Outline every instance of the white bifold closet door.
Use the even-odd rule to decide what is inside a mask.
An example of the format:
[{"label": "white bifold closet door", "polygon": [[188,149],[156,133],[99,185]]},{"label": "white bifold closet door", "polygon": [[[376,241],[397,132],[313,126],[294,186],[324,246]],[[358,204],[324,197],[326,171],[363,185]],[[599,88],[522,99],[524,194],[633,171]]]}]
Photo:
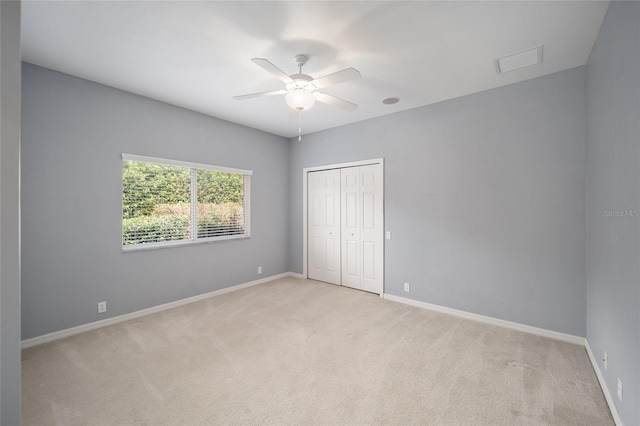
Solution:
[{"label": "white bifold closet door", "polygon": [[383,190],[381,165],[371,165],[341,169],[341,199],[342,285],[380,294],[383,290],[383,227],[382,218],[383,206],[382,196]]},{"label": "white bifold closet door", "polygon": [[340,285],[341,281],[340,228],[340,169],[336,169],[309,173],[308,184],[308,210],[309,214],[308,227],[308,248],[309,278]]},{"label": "white bifold closet door", "polygon": [[382,164],[361,166],[312,172],[308,173],[308,278],[382,294],[383,289],[383,197]]}]

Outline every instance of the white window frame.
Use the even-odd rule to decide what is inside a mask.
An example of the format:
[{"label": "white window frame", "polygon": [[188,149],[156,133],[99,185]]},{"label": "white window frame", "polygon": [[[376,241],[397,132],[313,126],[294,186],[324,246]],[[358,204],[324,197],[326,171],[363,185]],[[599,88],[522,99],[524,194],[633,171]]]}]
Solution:
[{"label": "white window frame", "polygon": [[[128,161],[145,163],[164,166],[171,166],[187,168],[191,169],[191,239],[187,240],[169,241],[139,244],[122,245],[123,252],[157,249],[162,248],[224,241],[228,240],[249,239],[251,234],[250,195],[252,170],[233,168],[201,163],[190,162],[153,157],[132,154],[122,153],[122,162]],[[197,169],[239,174],[244,175],[243,205],[244,215],[244,234],[210,237],[198,238],[197,233],[197,183],[195,178]],[[121,222],[121,235],[124,230],[123,222]]]}]

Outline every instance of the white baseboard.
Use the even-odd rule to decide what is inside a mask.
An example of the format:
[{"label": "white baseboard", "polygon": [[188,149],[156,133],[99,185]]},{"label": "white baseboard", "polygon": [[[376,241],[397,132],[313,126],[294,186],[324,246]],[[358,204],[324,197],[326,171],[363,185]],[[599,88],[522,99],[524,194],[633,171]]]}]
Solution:
[{"label": "white baseboard", "polygon": [[584,346],[597,377],[599,383],[608,405],[616,426],[624,426],[605,381],[595,357],[586,338],[562,333],[521,324],[467,312],[405,298],[388,294],[384,294],[384,298],[393,301],[417,307],[485,323],[550,338]]},{"label": "white baseboard", "polygon": [[532,334],[580,345],[585,345],[586,339],[582,337],[572,335],[539,328],[522,324],[458,310],[446,307],[392,295],[384,293],[384,298],[388,300],[442,313],[489,324],[516,330]]},{"label": "white baseboard", "polygon": [[93,330],[163,311],[216,296],[272,281],[278,279],[291,276],[296,278],[299,274],[287,272],[257,280],[233,286],[207,293],[175,301],[123,315],[118,316],[85,324],[67,329],[24,340],[21,343],[21,348],[24,349],[43,344]]},{"label": "white baseboard", "polygon": [[588,341],[585,341],[585,346],[587,353],[596,375],[610,410],[615,423],[618,426],[624,426],[624,425],[618,413],[612,396],[607,386],[603,375],[600,369],[599,364],[590,347]]},{"label": "white baseboard", "polygon": [[[386,293],[379,295],[388,300],[471,320],[516,330],[532,334],[555,339],[575,344],[584,345],[615,422],[616,426],[624,426],[594,355],[586,338],[553,331],[467,312],[392,295]],[[122,322],[138,318],[213,297],[286,277],[305,279],[301,273],[287,272],[191,297],[126,314],[51,333],[22,341],[21,348],[25,349]]]}]

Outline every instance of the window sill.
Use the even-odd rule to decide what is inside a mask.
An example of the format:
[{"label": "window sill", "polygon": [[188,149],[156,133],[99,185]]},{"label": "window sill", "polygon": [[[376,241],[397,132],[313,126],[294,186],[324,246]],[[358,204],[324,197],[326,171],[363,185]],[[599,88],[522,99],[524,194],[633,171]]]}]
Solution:
[{"label": "window sill", "polygon": [[251,237],[247,235],[240,236],[232,236],[195,240],[154,243],[122,246],[122,253],[155,250],[188,246],[208,244],[238,240],[247,240]]}]

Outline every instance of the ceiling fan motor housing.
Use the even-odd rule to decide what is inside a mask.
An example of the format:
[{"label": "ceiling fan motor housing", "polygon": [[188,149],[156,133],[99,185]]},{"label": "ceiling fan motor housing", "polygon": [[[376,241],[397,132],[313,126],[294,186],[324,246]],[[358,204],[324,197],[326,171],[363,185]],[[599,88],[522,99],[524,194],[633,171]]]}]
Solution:
[{"label": "ceiling fan motor housing", "polygon": [[289,77],[294,81],[286,85],[287,90],[304,89],[311,91],[313,91],[317,89],[313,83],[313,79],[311,76],[304,74],[293,74]]}]

